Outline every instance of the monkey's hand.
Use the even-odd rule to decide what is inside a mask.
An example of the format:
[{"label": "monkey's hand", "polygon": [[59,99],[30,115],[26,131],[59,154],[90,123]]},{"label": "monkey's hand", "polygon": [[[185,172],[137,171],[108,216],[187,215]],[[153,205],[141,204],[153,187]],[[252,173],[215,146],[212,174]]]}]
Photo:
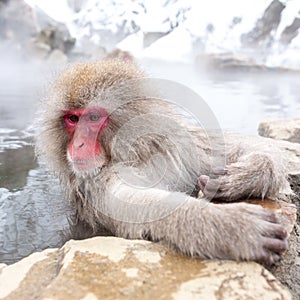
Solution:
[{"label": "monkey's hand", "polygon": [[233,204],[209,204],[205,207],[200,209],[195,206],[190,209],[186,209],[184,214],[178,212],[177,219],[177,224],[173,227],[177,228],[178,232],[173,232],[169,238],[173,236],[176,237],[176,244],[181,251],[191,255],[198,255],[202,257],[211,258],[256,261],[268,265],[270,265],[280,261],[282,252],[288,248],[287,238],[287,234],[283,226],[279,224],[275,214],[257,205],[241,203]]},{"label": "monkey's hand", "polygon": [[289,189],[286,173],[279,163],[274,160],[269,154],[261,153],[250,153],[252,154],[242,156],[240,160],[227,166],[222,170],[213,170],[212,177],[202,175],[199,177],[198,184],[205,196],[209,199],[220,199],[230,201],[246,198],[275,198],[282,189],[287,190]]}]

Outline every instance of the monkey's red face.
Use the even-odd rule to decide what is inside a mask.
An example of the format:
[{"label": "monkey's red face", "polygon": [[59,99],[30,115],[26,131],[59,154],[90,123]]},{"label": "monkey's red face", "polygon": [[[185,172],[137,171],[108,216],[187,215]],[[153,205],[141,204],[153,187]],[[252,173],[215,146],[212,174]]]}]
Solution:
[{"label": "monkey's red face", "polygon": [[66,131],[70,135],[71,139],[67,152],[69,161],[70,161],[75,171],[89,171],[97,168],[101,168],[105,162],[104,159],[105,156],[102,150],[99,140],[99,135],[101,132],[108,124],[109,119],[107,111],[103,108],[99,107],[91,107],[93,108],[70,110],[64,111],[64,120]]}]

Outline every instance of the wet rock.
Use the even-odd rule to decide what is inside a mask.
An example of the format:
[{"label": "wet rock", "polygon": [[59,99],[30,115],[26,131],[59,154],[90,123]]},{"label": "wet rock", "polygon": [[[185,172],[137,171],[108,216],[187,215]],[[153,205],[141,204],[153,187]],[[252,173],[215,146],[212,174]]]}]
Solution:
[{"label": "wet rock", "polygon": [[299,74],[299,71],[296,69],[291,69],[280,67],[273,67],[267,66],[260,62],[255,58],[250,55],[233,53],[219,53],[217,54],[202,54],[196,55],[195,60],[196,66],[205,71],[211,71],[215,72],[217,71],[235,73],[257,73],[266,72],[275,74],[280,73]]},{"label": "wet rock", "polygon": [[33,41],[35,42],[30,43],[27,49],[26,57],[33,59],[32,58],[39,60],[45,59],[48,55],[50,53],[51,49],[50,45],[48,45],[44,43],[37,41]]},{"label": "wet rock", "polygon": [[148,47],[159,39],[167,35],[170,32],[145,32],[144,34],[143,43],[143,47],[146,48]]},{"label": "wet rock", "polygon": [[4,40],[9,42],[15,48],[27,59],[45,59],[51,50],[59,49],[66,54],[70,52],[74,46],[76,41],[70,34],[67,28],[64,24],[55,21],[38,8],[33,9],[22,0],[8,0],[4,5],[1,1],[0,12],[0,37]]},{"label": "wet rock", "polygon": [[296,143],[300,143],[300,118],[292,118],[294,119],[289,119],[271,120],[262,122],[259,124],[258,131],[259,135],[266,137],[272,138],[278,140],[284,140]]},{"label": "wet rock", "polygon": [[26,42],[31,37],[36,33],[35,16],[33,11],[24,1],[20,0],[9,0],[5,1],[0,1],[0,36],[2,39],[9,40],[14,43],[15,43],[17,47]]},{"label": "wet rock", "polygon": [[300,18],[295,18],[291,25],[287,26],[283,31],[281,34],[280,38],[280,42],[284,45],[289,45],[295,37],[299,34],[300,22]]},{"label": "wet rock", "polygon": [[282,262],[278,266],[273,266],[270,270],[275,277],[280,280],[281,283],[288,287],[294,299],[300,299],[300,263],[299,265],[300,257],[300,218],[299,214],[300,210],[300,197],[299,199],[300,191],[299,187],[300,181],[300,171],[297,176],[290,175],[290,179],[292,187],[295,193],[292,201],[295,205],[298,213],[297,217],[297,221],[290,235],[289,240],[289,247],[288,251],[284,254]]},{"label": "wet rock", "polygon": [[[300,299],[300,263],[299,265],[300,257],[300,163],[299,165],[300,157],[300,145],[298,144],[300,139],[300,119],[282,119],[284,120],[263,121],[259,126],[259,134],[268,137],[275,139],[268,139],[275,144],[281,149],[287,165],[289,174],[289,179],[294,195],[291,195],[291,202],[296,206],[297,218],[296,223],[289,237],[289,249],[285,254],[281,263],[277,266],[275,266],[270,269],[275,276],[286,286],[288,287],[292,294],[294,299]],[[282,141],[284,140],[290,140],[288,141]]]},{"label": "wet rock", "polygon": [[68,58],[61,50],[57,49],[56,49],[51,52],[52,53],[48,56],[47,61],[47,62],[55,64],[66,64],[68,62]]},{"label": "wet rock", "polygon": [[231,71],[229,72],[238,71],[246,71],[248,72],[256,70],[258,71],[262,71],[266,68],[264,66],[260,66],[256,64],[255,60],[245,55],[240,55],[228,53],[223,53],[221,54],[205,54],[197,55],[195,61],[196,65],[206,70],[223,71]]},{"label": "wet rock", "polygon": [[81,241],[69,241],[60,249],[53,249],[34,254],[10,266],[4,266],[0,275],[0,298],[13,299],[151,299],[216,299],[220,300],[243,299],[292,299],[289,291],[278,282],[273,275],[261,266],[255,263],[240,263],[228,261],[204,261],[176,253],[162,245],[143,241],[128,240],[111,237],[98,237]]},{"label": "wet rock", "polygon": [[270,47],[273,41],[273,35],[278,27],[281,19],[281,14],[285,7],[283,3],[278,0],[273,0],[270,4],[266,9],[262,17],[258,19],[254,28],[249,32],[241,36],[241,41],[244,46],[249,47],[255,47],[253,48],[261,47],[266,48]]},{"label": "wet rock", "polygon": [[35,39],[36,42],[45,44],[49,46],[52,50],[55,49],[61,50],[62,52],[67,53],[72,49],[74,45],[76,40],[70,36],[70,34],[68,30],[64,24],[56,24],[55,26],[51,25],[49,25],[40,31]]},{"label": "wet rock", "polygon": [[68,5],[74,12],[78,13],[81,9],[85,2],[85,0],[67,0]]}]

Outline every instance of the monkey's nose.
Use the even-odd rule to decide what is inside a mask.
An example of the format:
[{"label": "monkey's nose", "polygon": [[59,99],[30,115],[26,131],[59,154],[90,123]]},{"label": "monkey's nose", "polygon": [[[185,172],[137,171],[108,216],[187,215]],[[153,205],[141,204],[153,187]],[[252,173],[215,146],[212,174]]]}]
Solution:
[{"label": "monkey's nose", "polygon": [[85,145],[85,141],[80,140],[76,141],[76,139],[73,144],[73,148],[74,147],[78,149],[81,148]]}]

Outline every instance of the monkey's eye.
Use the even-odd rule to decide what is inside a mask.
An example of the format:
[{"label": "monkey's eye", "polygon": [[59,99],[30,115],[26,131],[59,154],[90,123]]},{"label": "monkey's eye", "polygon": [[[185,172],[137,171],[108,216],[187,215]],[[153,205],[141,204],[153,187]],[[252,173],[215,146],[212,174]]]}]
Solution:
[{"label": "monkey's eye", "polygon": [[98,115],[89,115],[89,120],[94,122],[99,120],[100,118],[100,116]]},{"label": "monkey's eye", "polygon": [[79,121],[79,117],[76,115],[71,115],[68,117],[71,122],[73,123],[77,123]]}]

